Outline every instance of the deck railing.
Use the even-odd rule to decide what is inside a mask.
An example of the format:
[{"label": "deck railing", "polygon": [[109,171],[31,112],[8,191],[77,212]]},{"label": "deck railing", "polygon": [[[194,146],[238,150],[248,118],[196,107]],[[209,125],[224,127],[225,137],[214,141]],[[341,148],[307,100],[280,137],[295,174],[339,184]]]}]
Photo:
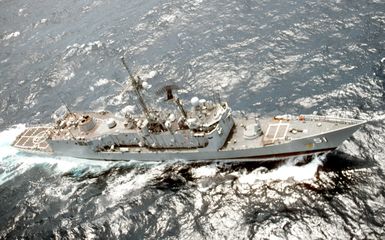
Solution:
[{"label": "deck railing", "polygon": [[363,122],[363,120],[351,119],[345,118],[341,118],[326,116],[308,115],[300,115],[303,116],[305,121],[321,121],[334,123],[353,124],[358,124]]}]

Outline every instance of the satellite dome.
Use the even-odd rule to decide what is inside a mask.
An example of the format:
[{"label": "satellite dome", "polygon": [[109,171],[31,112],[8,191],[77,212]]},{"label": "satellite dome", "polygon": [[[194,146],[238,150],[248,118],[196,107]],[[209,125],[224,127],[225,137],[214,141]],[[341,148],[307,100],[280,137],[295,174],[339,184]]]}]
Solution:
[{"label": "satellite dome", "polygon": [[111,118],[107,120],[107,125],[109,129],[110,127],[110,129],[115,127],[117,125],[114,119]]},{"label": "satellite dome", "polygon": [[153,86],[147,83],[149,82],[144,81],[142,83],[143,88],[145,89],[149,89]]},{"label": "satellite dome", "polygon": [[199,106],[199,98],[195,96],[191,99],[191,104],[195,107]]}]

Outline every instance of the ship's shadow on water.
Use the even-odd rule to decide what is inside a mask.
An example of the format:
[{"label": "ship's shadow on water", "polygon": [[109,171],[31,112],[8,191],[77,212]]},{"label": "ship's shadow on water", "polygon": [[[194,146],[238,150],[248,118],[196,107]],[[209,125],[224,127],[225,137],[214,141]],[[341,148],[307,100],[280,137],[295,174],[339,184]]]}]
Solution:
[{"label": "ship's shadow on water", "polygon": [[318,170],[315,177],[315,181],[311,182],[303,182],[298,184],[305,190],[307,190],[320,197],[324,200],[331,201],[335,197],[342,194],[350,194],[363,184],[370,184],[370,177],[375,172],[379,175],[385,176],[377,166],[374,161],[370,161],[367,159],[362,159],[337,150],[335,150],[327,154],[323,163]]},{"label": "ship's shadow on water", "polygon": [[375,162],[373,161],[369,161],[366,159],[362,159],[337,150],[336,150],[327,154],[324,163],[323,161],[323,165],[320,169],[323,171],[330,172],[332,171],[335,172],[347,170],[362,169],[366,169],[375,167]]}]

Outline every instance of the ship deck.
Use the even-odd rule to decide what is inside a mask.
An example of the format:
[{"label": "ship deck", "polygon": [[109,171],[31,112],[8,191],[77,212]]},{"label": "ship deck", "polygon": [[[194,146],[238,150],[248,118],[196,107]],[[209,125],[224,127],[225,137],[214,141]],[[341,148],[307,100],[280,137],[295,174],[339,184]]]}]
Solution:
[{"label": "ship deck", "polygon": [[[323,117],[308,115],[302,120],[295,118],[288,120],[278,120],[271,118],[258,119],[262,129],[263,135],[257,137],[253,139],[246,139],[244,135],[247,127],[256,124],[255,118],[245,117],[238,117],[234,118],[235,125],[226,142],[220,151],[227,151],[238,150],[262,147],[268,145],[281,144],[289,142],[292,140],[314,136],[314,141],[324,141],[324,139],[320,139],[316,135],[323,133],[335,131],[343,128],[362,123],[362,121],[358,120]],[[140,147],[116,147],[113,152],[138,152],[142,153],[165,152],[173,153],[174,152],[184,152],[186,153],[199,152],[199,149],[155,149]]]},{"label": "ship deck", "polygon": [[[256,119],[251,117],[234,117],[235,125],[225,144],[219,151],[228,151],[245,149],[262,147],[268,145],[280,144],[288,142],[292,140],[314,136],[314,141],[327,141],[327,139],[319,139],[316,135],[337,130],[348,127],[353,125],[363,123],[359,120],[345,119],[341,119],[308,115],[304,115],[302,119],[297,118],[283,119],[279,120],[272,118],[268,118],[258,119],[263,135],[252,138],[244,137],[248,127],[253,126],[257,123]],[[55,137],[52,133],[52,126],[47,126],[29,127],[14,141],[13,146],[24,150],[36,152],[36,151],[48,153],[53,152],[46,140],[48,136]],[[190,153],[199,152],[201,149],[155,149],[140,147],[116,147],[113,151],[107,150],[104,152],[129,152],[133,153],[137,152],[144,153],[165,152],[170,153],[181,152]],[[124,131],[123,125],[113,130],[116,131]],[[69,138],[73,137],[76,132],[72,132]],[[62,138],[64,133],[63,131],[58,137]],[[87,136],[90,138],[96,133],[93,133]]]},{"label": "ship deck", "polygon": [[[267,118],[259,119],[263,135],[252,139],[246,139],[244,135],[246,130],[245,127],[254,125],[257,121],[253,118],[244,117],[240,118],[234,118],[235,126],[232,133],[227,142],[221,150],[226,151],[228,150],[253,148],[267,146],[265,145],[281,144],[292,140],[309,137],[323,133],[334,131],[343,128],[348,127],[352,125],[361,123],[363,121],[348,119],[343,119],[308,115],[304,115],[302,121],[297,118],[279,120],[272,118]],[[315,136],[314,142],[323,140]]]}]

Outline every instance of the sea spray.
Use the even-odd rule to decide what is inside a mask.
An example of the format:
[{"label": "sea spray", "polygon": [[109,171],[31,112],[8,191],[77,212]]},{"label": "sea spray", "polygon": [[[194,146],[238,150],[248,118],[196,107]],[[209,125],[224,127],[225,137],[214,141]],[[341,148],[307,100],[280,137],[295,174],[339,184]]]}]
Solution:
[{"label": "sea spray", "polygon": [[19,124],[5,130],[1,132],[0,133],[0,159],[2,160],[7,157],[15,155],[15,154],[19,151],[14,148],[10,147],[12,143],[20,133],[24,131],[26,127],[24,124]]},{"label": "sea spray", "polygon": [[214,164],[209,164],[211,165],[207,165],[201,166],[197,168],[192,168],[191,171],[193,177],[195,178],[212,177],[217,173],[218,169],[216,165]]},{"label": "sea spray", "polygon": [[239,177],[238,181],[242,184],[252,184],[258,181],[264,181],[285,180],[292,179],[296,181],[300,181],[312,179],[315,177],[318,170],[323,164],[325,157],[324,155],[315,155],[309,163],[299,166],[297,165],[299,158],[291,158],[287,160],[281,165],[277,168],[273,169],[269,171],[265,168],[258,168],[249,173],[242,173]]},{"label": "sea spray", "polygon": [[107,185],[102,194],[109,196],[109,204],[115,204],[125,198],[125,196],[138,190],[142,189],[146,186],[150,184],[155,178],[160,176],[164,172],[167,167],[167,164],[159,164],[157,165],[152,165],[152,167],[146,168],[140,167],[138,166],[134,168],[129,172],[125,174],[120,174],[112,175],[106,180]]}]

